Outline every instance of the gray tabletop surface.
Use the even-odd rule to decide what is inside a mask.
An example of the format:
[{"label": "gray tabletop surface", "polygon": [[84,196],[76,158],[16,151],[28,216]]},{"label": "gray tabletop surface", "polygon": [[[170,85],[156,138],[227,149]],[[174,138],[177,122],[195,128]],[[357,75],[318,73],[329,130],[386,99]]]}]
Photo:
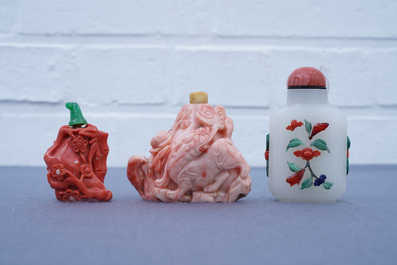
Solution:
[{"label": "gray tabletop surface", "polygon": [[200,203],[195,204],[181,203],[161,203],[147,202],[141,199],[126,177],[126,168],[109,168],[105,183],[106,187],[113,192],[113,200],[103,203],[66,203],[57,201],[53,191],[47,183],[45,167],[0,167],[0,264],[190,264],[380,264],[397,264],[397,165],[371,166],[372,165],[352,166],[347,183],[347,192],[335,203],[328,204],[314,203],[282,203],[272,196],[268,189],[264,168],[253,168],[250,174],[252,178],[252,190],[250,194],[236,203],[222,204]]}]

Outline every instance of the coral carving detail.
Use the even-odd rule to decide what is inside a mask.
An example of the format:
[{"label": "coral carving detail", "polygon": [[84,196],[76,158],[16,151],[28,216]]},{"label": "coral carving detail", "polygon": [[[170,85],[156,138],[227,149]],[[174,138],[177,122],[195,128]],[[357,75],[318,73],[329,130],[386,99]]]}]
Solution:
[{"label": "coral carving detail", "polygon": [[68,201],[72,202],[81,201],[109,201],[112,197],[112,192],[106,189],[103,183],[107,170],[106,161],[109,150],[107,143],[108,134],[98,130],[96,126],[89,124],[83,128],[77,128],[73,129],[66,125],[60,128],[57,138],[54,143],[47,151],[44,156],[48,171],[47,178],[50,185],[55,190],[56,198],[61,201]]},{"label": "coral carving detail", "polygon": [[250,168],[241,154],[233,144],[231,137],[234,126],[231,118],[226,116],[225,109],[221,106],[213,107],[207,104],[186,104],[181,109],[171,130],[158,132],[156,136],[152,138],[149,158],[137,155],[132,156],[128,161],[127,176],[142,198],[151,201],[176,202],[232,202],[244,197],[251,191],[251,179],[249,175]]}]

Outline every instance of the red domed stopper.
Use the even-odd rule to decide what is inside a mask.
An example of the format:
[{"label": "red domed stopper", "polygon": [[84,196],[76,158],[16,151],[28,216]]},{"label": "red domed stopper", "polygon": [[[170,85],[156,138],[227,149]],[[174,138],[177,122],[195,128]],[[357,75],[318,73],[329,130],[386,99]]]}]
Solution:
[{"label": "red domed stopper", "polygon": [[326,87],[326,79],[325,77],[320,70],[317,69],[312,67],[301,67],[292,72],[289,77],[287,82],[288,88],[310,88],[325,89]]}]

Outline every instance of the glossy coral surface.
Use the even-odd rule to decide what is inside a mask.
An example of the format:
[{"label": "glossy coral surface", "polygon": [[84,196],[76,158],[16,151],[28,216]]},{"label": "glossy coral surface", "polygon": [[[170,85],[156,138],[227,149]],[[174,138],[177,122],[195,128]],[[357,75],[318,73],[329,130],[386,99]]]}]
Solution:
[{"label": "glossy coral surface", "polygon": [[231,118],[226,116],[225,109],[221,106],[213,107],[207,104],[186,104],[181,109],[171,130],[158,132],[151,140],[150,158],[137,155],[132,156],[128,161],[127,176],[142,198],[151,201],[176,202],[233,202],[247,195],[251,189],[251,179],[249,175],[250,168],[241,154],[234,145],[231,139],[234,126]]},{"label": "glossy coral surface", "polygon": [[326,79],[325,77],[320,70],[317,69],[312,67],[302,67],[293,71],[288,78],[288,79],[287,83],[288,87],[326,87]]},{"label": "glossy coral surface", "polygon": [[112,193],[104,187],[104,180],[107,170],[106,161],[109,150],[107,143],[108,134],[98,130],[96,126],[88,124],[83,128],[72,128],[66,125],[60,128],[57,138],[54,143],[47,151],[44,156],[48,171],[47,178],[50,185],[55,191],[56,198],[61,201],[109,201],[112,197]]}]

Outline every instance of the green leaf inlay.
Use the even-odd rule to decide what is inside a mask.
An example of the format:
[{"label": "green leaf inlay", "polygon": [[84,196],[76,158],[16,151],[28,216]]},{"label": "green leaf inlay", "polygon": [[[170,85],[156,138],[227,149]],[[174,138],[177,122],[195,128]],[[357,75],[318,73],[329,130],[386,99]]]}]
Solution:
[{"label": "green leaf inlay", "polygon": [[347,150],[349,150],[351,145],[351,142],[349,136],[347,136]]},{"label": "green leaf inlay", "polygon": [[326,182],[322,184],[323,187],[328,190],[333,186],[333,183],[327,182]]},{"label": "green leaf inlay", "polygon": [[267,159],[266,164],[266,172],[268,178],[269,176],[269,162]]},{"label": "green leaf inlay", "polygon": [[311,175],[311,177],[307,179],[302,183],[302,188],[301,186],[300,190],[304,190],[303,189],[311,187],[313,184],[313,178]]},{"label": "green leaf inlay", "polygon": [[303,145],[305,144],[298,139],[296,138],[292,138],[294,139],[290,140],[289,144],[287,146],[286,150],[287,152],[289,148],[293,148],[301,145]]},{"label": "green leaf inlay", "polygon": [[304,119],[305,124],[305,128],[309,135],[310,137],[312,129],[312,124],[308,121]]},{"label": "green leaf inlay", "polygon": [[287,161],[289,167],[292,172],[297,172],[301,170],[303,168],[301,168],[295,164],[294,163],[290,163]]},{"label": "green leaf inlay", "polygon": [[325,141],[321,139],[319,139],[315,140],[312,144],[309,145],[312,146],[313,146],[320,150],[324,151],[328,151],[329,154],[330,152],[330,151],[328,147],[326,142]]},{"label": "green leaf inlay", "polygon": [[267,134],[266,137],[266,150],[269,150],[269,134]]}]

